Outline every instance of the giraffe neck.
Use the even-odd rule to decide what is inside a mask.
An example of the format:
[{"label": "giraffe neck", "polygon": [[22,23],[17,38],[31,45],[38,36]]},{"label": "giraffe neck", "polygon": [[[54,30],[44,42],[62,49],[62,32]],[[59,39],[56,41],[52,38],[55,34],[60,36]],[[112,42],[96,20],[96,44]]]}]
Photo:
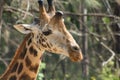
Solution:
[{"label": "giraffe neck", "polygon": [[0,77],[0,80],[35,80],[37,75],[39,66],[41,61],[41,57],[43,52],[43,50],[38,49],[36,45],[32,43],[30,36],[31,38],[31,34],[30,34],[26,36],[24,40],[20,46],[17,50],[14,57],[10,63],[9,67],[7,69],[4,74]]}]

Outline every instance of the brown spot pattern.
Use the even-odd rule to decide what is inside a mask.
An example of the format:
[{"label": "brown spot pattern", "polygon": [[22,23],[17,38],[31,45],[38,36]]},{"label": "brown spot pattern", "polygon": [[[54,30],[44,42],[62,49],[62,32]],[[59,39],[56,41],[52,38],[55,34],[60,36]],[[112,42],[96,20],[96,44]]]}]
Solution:
[{"label": "brown spot pattern", "polygon": [[17,62],[16,62],[11,71],[11,73],[16,71],[19,63]]},{"label": "brown spot pattern", "polygon": [[18,74],[21,73],[21,72],[23,68],[23,63],[20,63],[18,70]]},{"label": "brown spot pattern", "polygon": [[52,49],[55,51],[57,51],[57,49],[55,48]]},{"label": "brown spot pattern", "polygon": [[48,47],[44,44],[40,44],[45,48],[46,48]]},{"label": "brown spot pattern", "polygon": [[66,43],[70,42],[67,38],[66,40]]},{"label": "brown spot pattern", "polygon": [[31,77],[25,73],[24,73],[21,75],[19,80],[31,80]]},{"label": "brown spot pattern", "polygon": [[32,41],[31,37],[28,41],[28,44],[29,46]]},{"label": "brown spot pattern", "polygon": [[51,46],[47,43],[45,44],[48,46],[46,47],[51,48]]},{"label": "brown spot pattern", "polygon": [[10,77],[9,80],[17,80],[17,77],[14,75]]},{"label": "brown spot pattern", "polygon": [[42,40],[41,38],[42,42],[46,42],[45,41],[42,37]]},{"label": "brown spot pattern", "polygon": [[19,59],[20,57],[20,59],[24,59],[25,56],[27,51],[27,48],[25,47],[20,55]]},{"label": "brown spot pattern", "polygon": [[32,54],[35,58],[37,56],[37,52],[33,47],[32,45],[29,49],[31,55]]},{"label": "brown spot pattern", "polygon": [[25,60],[26,64],[27,67],[31,65],[31,62],[28,56],[27,56]]},{"label": "brown spot pattern", "polygon": [[35,73],[37,73],[37,72],[39,65],[39,64],[34,65],[36,66],[30,66],[29,70],[30,70]]},{"label": "brown spot pattern", "polygon": [[39,38],[39,42],[41,45],[41,40]]}]

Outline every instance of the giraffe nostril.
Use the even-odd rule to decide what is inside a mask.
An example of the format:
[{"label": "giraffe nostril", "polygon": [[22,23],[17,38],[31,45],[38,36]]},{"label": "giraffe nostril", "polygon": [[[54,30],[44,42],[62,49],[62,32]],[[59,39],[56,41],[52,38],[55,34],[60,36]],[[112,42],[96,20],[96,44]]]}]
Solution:
[{"label": "giraffe nostril", "polygon": [[72,50],[77,51],[79,51],[79,47],[77,46],[72,46]]}]

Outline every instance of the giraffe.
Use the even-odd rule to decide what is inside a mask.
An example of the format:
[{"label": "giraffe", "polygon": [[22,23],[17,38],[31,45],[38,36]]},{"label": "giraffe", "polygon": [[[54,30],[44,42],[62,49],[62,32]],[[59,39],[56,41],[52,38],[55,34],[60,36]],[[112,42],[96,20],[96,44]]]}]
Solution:
[{"label": "giraffe", "polygon": [[[39,29],[39,26],[37,25],[22,24],[14,25],[15,28],[22,33],[27,35],[18,49],[16,50],[15,55],[10,63],[9,67],[7,69],[4,74],[0,77],[0,80],[36,80],[36,78],[38,71],[39,66],[41,61],[41,57],[44,51],[48,51],[51,52],[65,55],[69,57],[73,61],[78,61],[82,60],[82,53],[80,49],[80,48],[76,42],[73,38],[72,36],[67,30],[64,23],[63,18],[62,19],[63,13],[61,12],[56,12],[55,15],[50,16],[51,18],[48,18],[49,21],[45,23],[46,25],[42,28],[44,29]],[[47,13],[48,17],[49,15]]]},{"label": "giraffe", "polygon": [[14,25],[15,28],[19,31],[24,34],[28,34],[25,38],[21,45],[20,46],[17,50],[14,57],[9,66],[7,70],[0,78],[0,80],[35,80],[37,75],[38,69],[40,64],[42,53],[46,50],[50,52],[61,54],[62,54],[69,57],[73,61],[79,61],[83,59],[82,54],[80,49],[78,45],[75,40],[74,40],[72,36],[67,30],[64,24],[62,16],[63,15],[62,12],[56,12],[56,14],[51,18],[50,22],[46,25],[44,30],[40,30],[36,25],[32,26],[27,24],[22,24]]}]

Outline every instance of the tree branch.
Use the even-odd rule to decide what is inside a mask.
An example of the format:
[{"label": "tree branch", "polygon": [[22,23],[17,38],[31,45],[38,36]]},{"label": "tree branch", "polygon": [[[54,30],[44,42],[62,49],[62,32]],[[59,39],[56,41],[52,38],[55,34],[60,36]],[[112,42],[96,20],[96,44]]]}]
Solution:
[{"label": "tree branch", "polygon": [[[103,13],[89,13],[85,14],[79,13],[75,13],[63,11],[64,15],[67,16],[78,16],[76,17],[88,16],[101,17],[106,17],[115,19],[120,20],[120,17],[119,16],[111,15]],[[23,10],[14,8],[10,6],[8,6],[4,8],[8,10],[10,9],[14,11],[18,11],[33,17],[34,16],[30,13]],[[31,10],[37,13],[39,13],[39,11],[35,10]],[[35,17],[36,17],[36,16],[35,15]]]},{"label": "tree branch", "polygon": [[[3,10],[4,0],[0,0],[0,45],[1,47],[1,36],[2,24],[2,16]],[[6,66],[7,66],[3,59],[1,58],[0,57],[0,61],[2,61],[5,65]],[[1,52],[1,48],[0,47],[0,52]]]},{"label": "tree branch", "polygon": [[[0,37],[1,37],[1,33],[2,25],[2,14],[3,10],[4,0],[0,0]],[[0,38],[0,39],[1,39],[1,38]]]},{"label": "tree branch", "polygon": [[105,60],[102,64],[102,66],[104,66],[114,58],[115,54],[115,52],[102,42],[101,43],[100,41],[97,37],[96,40],[100,42],[100,44],[105,48],[112,54],[110,58],[106,61]]},{"label": "tree branch", "polygon": [[120,20],[120,17],[118,16],[112,15],[101,13],[89,13],[85,14],[77,13],[65,12],[64,11],[65,16],[75,16],[79,17],[86,16],[91,16],[102,17],[106,17],[116,19]]},{"label": "tree branch", "polygon": [[33,17],[35,16],[29,12],[25,11],[24,10],[15,8],[10,6],[7,6],[3,8],[7,11],[16,12],[17,11],[30,16]]},{"label": "tree branch", "polygon": [[27,15],[28,14],[25,14],[28,13],[30,6],[30,2],[31,1],[27,0],[27,3],[26,13],[25,13],[23,19],[25,19]]},{"label": "tree branch", "polygon": [[1,60],[4,64],[6,68],[8,66],[8,64],[4,59],[0,57],[0,62]]}]

